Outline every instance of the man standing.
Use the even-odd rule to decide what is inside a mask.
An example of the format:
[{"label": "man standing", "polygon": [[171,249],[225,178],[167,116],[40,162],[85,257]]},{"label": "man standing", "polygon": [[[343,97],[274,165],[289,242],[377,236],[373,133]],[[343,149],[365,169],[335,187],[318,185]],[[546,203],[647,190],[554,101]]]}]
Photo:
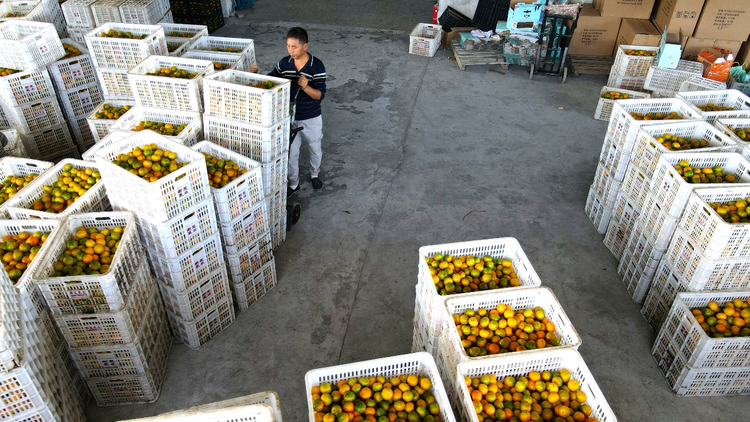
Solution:
[{"label": "man standing", "polygon": [[[310,158],[310,175],[313,188],[317,190],[322,188],[323,184],[319,177],[322,155],[322,122],[321,103],[326,93],[326,71],[322,61],[307,52],[308,46],[308,35],[306,30],[300,27],[293,27],[287,33],[286,43],[289,55],[280,60],[269,74],[270,76],[281,77],[291,80],[291,92],[292,98],[297,92],[296,105],[296,113],[292,128],[304,128],[298,134],[291,146],[288,167],[288,184],[287,195],[290,196],[299,190],[299,157],[301,143],[303,139],[308,147]],[[257,66],[253,66],[250,71],[257,71]]]}]

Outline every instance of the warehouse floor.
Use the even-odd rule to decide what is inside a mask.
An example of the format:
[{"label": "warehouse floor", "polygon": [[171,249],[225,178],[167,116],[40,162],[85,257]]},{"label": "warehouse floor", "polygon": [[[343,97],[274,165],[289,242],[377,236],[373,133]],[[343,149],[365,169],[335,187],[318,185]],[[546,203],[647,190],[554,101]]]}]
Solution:
[{"label": "warehouse floor", "polygon": [[329,1],[303,2],[259,0],[242,19],[231,19],[216,35],[254,38],[261,69],[266,72],[285,53],[284,34],[291,21],[304,23],[311,35],[310,51],[326,63],[329,77],[324,109],[323,191],[313,191],[304,164],[302,189],[295,198],[303,207],[302,218],[276,253],[278,286],[247,311],[240,313],[232,326],[196,352],[181,344],[173,346],[160,399],[154,404],[87,409],[90,421],[114,421],[145,416],[268,390],[279,392],[285,422],[307,421],[304,376],[310,369],[410,352],[419,246],[498,237],[517,237],[545,286],[552,288],[583,341],[579,350],[620,421],[735,421],[748,397],[684,398],[672,394],[649,352],[655,336],[626,292],[616,272],[617,264],[583,211],[607,124],[592,119],[604,77],[571,77],[565,85],[554,77],[539,76],[529,82],[527,69],[513,66],[503,75],[489,72],[492,66],[470,66],[462,73],[443,48],[433,59],[408,55],[408,33],[417,22],[430,21],[431,1],[399,2]]}]

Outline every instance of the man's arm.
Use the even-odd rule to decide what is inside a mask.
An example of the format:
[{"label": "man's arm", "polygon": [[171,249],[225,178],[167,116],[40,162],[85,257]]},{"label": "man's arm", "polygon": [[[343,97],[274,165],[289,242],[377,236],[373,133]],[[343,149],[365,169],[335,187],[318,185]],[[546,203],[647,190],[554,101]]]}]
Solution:
[{"label": "man's arm", "polygon": [[315,100],[322,100],[323,96],[323,92],[319,89],[314,88],[309,84],[309,80],[303,75],[301,75],[298,80],[297,83],[300,88],[302,92],[304,92],[311,98]]}]

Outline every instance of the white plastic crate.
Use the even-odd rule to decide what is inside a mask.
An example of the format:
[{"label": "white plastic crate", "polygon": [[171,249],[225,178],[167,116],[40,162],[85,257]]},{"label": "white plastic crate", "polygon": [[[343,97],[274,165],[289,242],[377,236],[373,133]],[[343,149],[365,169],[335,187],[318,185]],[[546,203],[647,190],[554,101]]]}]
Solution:
[{"label": "white plastic crate", "polygon": [[[691,121],[681,122],[677,121],[669,123],[642,126],[636,138],[631,161],[642,171],[650,177],[652,177],[660,156],[665,153],[672,153],[687,152],[694,153],[717,152],[737,152],[737,143],[718,129],[705,121]],[[667,133],[690,140],[694,139],[707,141],[707,146],[702,148],[681,151],[669,150],[656,139]]]},{"label": "white plastic crate", "polygon": [[159,285],[166,308],[168,312],[185,320],[192,320],[198,317],[223,299],[231,296],[226,268],[219,268],[204,279],[197,282],[196,284],[185,291],[178,291],[161,283]]},{"label": "white plastic crate", "polygon": [[98,0],[68,0],[60,5],[61,6],[66,22],[69,27],[92,27],[96,26],[92,10],[91,11],[90,5],[94,3]]},{"label": "white plastic crate", "polygon": [[[203,106],[201,87],[203,78],[214,73],[213,63],[205,60],[190,59],[160,55],[154,55],[147,58],[128,72],[128,76],[137,105],[187,111],[202,112]],[[156,71],[159,69],[172,67],[198,74],[191,79],[177,78],[147,75],[147,73]]]},{"label": "white plastic crate", "polygon": [[625,248],[618,267],[618,273],[629,294],[635,303],[643,303],[644,300],[664,252],[664,249],[657,249],[653,245],[647,238],[642,231],[639,223],[635,223],[632,232]]},{"label": "white plastic crate", "polygon": [[662,206],[655,198],[654,194],[649,194],[643,204],[641,210],[642,211],[638,219],[638,223],[645,237],[653,247],[662,250],[667,248],[678,222],[679,218],[670,216],[667,212],[667,208]]},{"label": "white plastic crate", "polygon": [[110,23],[119,23],[123,21],[118,7],[123,4],[126,0],[99,0],[90,6],[94,17],[95,25],[93,26],[98,26]]},{"label": "white plastic crate", "polygon": [[55,89],[47,69],[42,68],[37,70],[22,71],[6,76],[0,78],[0,99],[10,106],[26,105],[38,102],[55,96]]},{"label": "white plastic crate", "polygon": [[739,147],[738,152],[743,152],[750,144],[750,140],[743,140],[736,135],[730,127],[735,130],[745,129],[750,131],[750,118],[720,118],[714,121],[714,125],[726,135],[737,143]]},{"label": "white plastic crate", "polygon": [[411,31],[410,35],[409,54],[420,55],[420,56],[433,57],[437,51],[441,44],[442,27],[439,25],[420,23]]},{"label": "white plastic crate", "polygon": [[646,78],[644,77],[631,77],[618,75],[615,71],[611,71],[607,82],[607,86],[622,89],[633,91],[644,92],[645,90],[644,85]]},{"label": "white plastic crate", "polygon": [[220,117],[209,116],[207,111],[203,116],[203,126],[206,140],[259,162],[266,163],[283,159],[279,156],[288,150],[290,125],[289,118],[285,118],[280,122],[271,126],[260,126]]},{"label": "white plastic crate", "polygon": [[14,286],[14,280],[13,282],[3,268],[0,280],[0,374],[3,374],[23,364],[25,356],[24,355],[23,334],[21,322],[21,301],[26,299],[21,299],[19,291]]},{"label": "white plastic crate", "polygon": [[617,144],[611,136],[607,134],[605,137],[599,159],[600,164],[615,181],[620,182],[624,179],[625,173],[631,157],[631,151],[628,151],[623,147]]},{"label": "white plastic crate", "polygon": [[616,199],[611,220],[606,232],[604,242],[605,246],[610,250],[618,261],[621,259],[628,242],[634,226],[640,214],[640,206],[624,192],[621,191]]},{"label": "white plastic crate", "polygon": [[22,70],[31,69],[40,69],[64,56],[64,50],[58,34],[54,25],[49,23],[29,21],[12,20],[0,23],[0,50],[4,52],[0,57],[0,67]]},{"label": "white plastic crate", "polygon": [[566,349],[551,349],[541,351],[530,356],[512,354],[485,360],[463,362],[458,365],[458,374],[455,381],[459,387],[458,393],[460,401],[459,405],[465,421],[470,422],[478,422],[477,416],[464,381],[464,377],[476,378],[486,374],[494,374],[499,380],[509,376],[517,377],[525,376],[531,371],[548,371],[555,372],[565,368],[571,372],[571,378],[579,381],[582,390],[587,396],[587,404],[592,408],[591,416],[597,418],[601,422],[616,422],[617,419],[580,354],[576,350]]},{"label": "white plastic crate", "polygon": [[674,98],[664,99],[652,99],[632,100],[623,100],[617,101],[613,107],[608,128],[607,133],[615,142],[619,146],[623,148],[623,152],[629,152],[633,149],[639,130],[642,126],[654,124],[666,123],[669,121],[661,120],[637,120],[629,114],[632,112],[645,114],[652,113],[662,113],[666,116],[673,112],[681,116],[682,121],[691,119],[698,120],[702,120],[700,114],[696,113],[690,105],[683,100]]},{"label": "white plastic crate", "polygon": [[19,192],[17,195],[5,202],[8,212],[13,219],[27,219],[31,218],[54,219],[61,219],[73,214],[95,212],[108,210],[109,204],[104,185],[101,181],[97,183],[72,204],[59,213],[52,213],[44,211],[38,211],[31,208],[35,200],[42,195],[44,186],[53,184],[61,174],[65,165],[70,164],[78,168],[92,168],[96,170],[98,166],[94,163],[73,159],[64,159],[27,185],[23,192]]},{"label": "white plastic crate", "polygon": [[97,78],[100,83],[105,100],[121,100],[132,101],[135,105],[135,97],[130,84],[128,74],[128,70],[116,69],[105,69],[96,67]]},{"label": "white plastic crate", "polygon": [[725,259],[709,259],[698,249],[684,230],[677,228],[665,256],[670,262],[674,271],[688,286],[692,290],[720,290],[746,288],[750,287],[750,259],[735,258]]},{"label": "white plastic crate", "polygon": [[173,260],[162,257],[158,252],[147,249],[147,254],[155,277],[160,281],[178,291],[184,291],[193,287],[199,280],[203,280],[216,270],[224,266],[224,257],[221,246],[221,240],[216,233]]},{"label": "white plastic crate", "polygon": [[688,291],[686,284],[679,279],[673,271],[670,263],[667,259],[663,259],[660,263],[654,276],[651,285],[644,301],[641,313],[654,331],[658,332],[667,316],[675,297],[679,293]]},{"label": "white plastic crate", "polygon": [[[114,312],[102,312],[86,315],[54,315],[55,321],[70,348],[85,348],[108,345],[128,344],[136,341],[139,330],[144,320],[148,307],[154,297],[158,300],[159,296],[158,289],[152,281],[150,289],[133,289],[127,298],[126,306],[122,310]],[[150,274],[145,272],[145,276],[150,278]]]},{"label": "white plastic crate", "polygon": [[427,327],[431,326],[425,318],[425,313],[422,308],[425,306],[425,302],[419,295],[419,288],[416,287],[415,307],[413,325],[414,332],[411,353],[423,351],[430,353],[437,361],[438,357],[438,350],[440,346],[440,342],[442,331],[433,332]]},{"label": "white plastic crate", "polygon": [[629,163],[626,173],[621,186],[621,192],[632,198],[635,205],[641,207],[650,191],[651,178],[645,174],[633,163]]},{"label": "white plastic crate", "polygon": [[173,38],[178,37],[175,33],[188,34],[190,36],[181,37],[193,40],[194,41],[203,36],[208,36],[208,29],[206,25],[201,25],[178,23],[159,23],[158,25],[163,27],[165,32],[165,36]]},{"label": "white plastic crate", "polygon": [[[273,390],[249,395],[193,407],[172,412],[165,413],[153,418],[149,418],[125,421],[123,422],[167,422],[171,421],[194,422],[205,421],[208,416],[219,422],[229,422],[234,421],[238,418],[247,418],[251,422],[282,422],[280,401],[277,393]],[[269,407],[271,414],[254,406],[259,405]],[[226,419],[224,412],[229,412]]]},{"label": "white plastic crate", "polygon": [[242,155],[207,141],[202,141],[191,148],[196,151],[209,154],[223,160],[231,160],[242,169],[247,170],[245,174],[240,176],[222,188],[211,188],[218,219],[220,224],[229,224],[238,217],[245,216],[247,211],[263,200],[263,183],[260,163],[252,160]]},{"label": "white plastic crate", "polygon": [[11,420],[18,420],[24,417],[40,413],[44,414],[47,405],[52,398],[50,388],[45,386],[54,376],[50,369],[37,369],[29,363],[25,364],[5,374],[0,375],[0,387],[4,403],[3,408],[0,412],[0,418]]},{"label": "white plastic crate", "polygon": [[[166,37],[166,40],[168,51],[169,56],[176,57],[183,57],[183,53],[186,52],[192,41],[188,38],[180,38]],[[195,57],[187,57],[190,58],[197,58]]]},{"label": "white plastic crate", "polygon": [[701,76],[693,76],[681,84],[680,87],[679,92],[696,91],[700,91],[723,90],[727,88],[726,83],[704,78]]},{"label": "white plastic crate", "polygon": [[[136,213],[139,217],[158,222],[163,222],[190,211],[211,195],[204,158],[201,154],[155,133],[151,132],[134,135],[95,152],[95,158],[100,167],[104,183],[110,187],[109,194],[114,202]],[[177,161],[189,164],[152,183],[148,182],[117,166],[111,162],[114,158],[146,144],[156,144],[159,148],[177,153]]]},{"label": "white plastic crate", "polygon": [[[4,130],[9,129],[11,129],[10,124],[6,115],[5,116],[4,108],[2,105],[2,100],[0,100],[0,130],[6,131]],[[6,136],[7,138],[7,133]]]},{"label": "white plastic crate", "polygon": [[[626,263],[626,268],[623,268],[621,276],[622,282],[632,300],[637,304],[641,304],[645,301],[651,285],[654,275],[646,275],[637,268],[636,264],[631,262],[630,264]],[[622,261],[620,265],[624,265]]]},{"label": "white plastic crate", "polygon": [[51,77],[57,88],[58,92],[62,90],[68,90],[97,83],[97,79],[94,70],[94,66],[88,51],[85,47],[85,43],[80,44],[72,39],[62,39],[63,44],[68,44],[78,49],[83,54],[73,57],[59,60],[49,65],[48,70]]},{"label": "white plastic crate", "polygon": [[[449,379],[456,379],[456,368],[460,362],[471,361],[483,361],[495,359],[498,355],[490,355],[479,357],[469,357],[461,343],[461,339],[451,315],[461,314],[468,309],[477,310],[481,308],[489,310],[494,309],[500,304],[508,305],[514,310],[539,307],[544,310],[546,318],[556,326],[555,333],[560,341],[560,345],[555,348],[571,348],[577,350],[581,343],[581,339],[553,293],[549,288],[539,287],[505,292],[501,290],[486,291],[483,295],[460,297],[448,297],[444,302],[448,317],[445,321],[440,340],[440,345],[449,372]],[[516,352],[508,352],[505,356],[520,354],[530,357],[539,352],[546,350],[546,348]]]},{"label": "white plastic crate", "polygon": [[271,232],[273,247],[274,250],[281,246],[282,243],[286,240],[287,228],[287,214],[285,210],[282,216],[276,222],[272,222],[271,227]]},{"label": "white plastic crate", "polygon": [[277,283],[275,261],[271,260],[262,267],[259,271],[238,283],[232,283],[235,302],[239,310],[242,311],[247,309],[275,287]]},{"label": "white plastic crate", "polygon": [[80,116],[70,119],[68,122],[70,127],[70,131],[73,138],[77,145],[79,152],[81,151],[85,152],[96,143],[94,136],[88,123],[86,116]]},{"label": "white plastic crate", "polygon": [[170,9],[170,5],[168,0],[128,0],[121,4],[119,8],[122,19],[122,22],[133,24],[156,24]]},{"label": "white plastic crate", "polygon": [[[750,97],[735,89],[729,89],[727,90],[703,91],[681,92],[677,94],[678,98],[682,98],[692,105],[697,112],[701,114],[706,121],[712,123],[719,118],[750,118]],[[708,104],[713,104],[719,106],[730,107],[735,110],[715,111],[703,111],[697,108]]]},{"label": "white plastic crate", "polygon": [[646,77],[651,67],[656,61],[658,55],[648,56],[629,55],[625,53],[628,50],[638,50],[647,51],[655,53],[659,53],[659,47],[631,45],[619,45],[612,68],[612,72],[617,72],[617,75],[631,77]]},{"label": "white plastic crate", "polygon": [[130,132],[112,132],[104,137],[103,139],[96,143],[90,148],[85,152],[82,155],[85,161],[95,162],[94,154],[99,150],[111,145],[114,143],[127,138],[131,136],[137,136]]},{"label": "white plastic crate", "polygon": [[227,223],[221,222],[219,228],[221,232],[222,243],[227,253],[232,254],[237,254],[241,250],[251,245],[258,239],[267,234],[271,226],[272,221],[269,217],[266,204],[262,202],[253,205],[241,215],[235,219]]},{"label": "white plastic crate", "polygon": [[739,297],[745,302],[750,294],[749,291],[731,291],[729,292],[681,293],[677,295],[667,317],[658,334],[651,353],[657,358],[657,362],[668,353],[674,358],[679,354],[684,364],[696,368],[725,368],[750,367],[750,338],[746,337],[712,338],[705,332],[692,313],[692,309],[699,309],[707,306],[712,301],[722,304]]},{"label": "white plastic crate", "polygon": [[629,90],[615,87],[604,86],[601,91],[596,111],[595,110],[594,119],[599,120],[608,121],[614,104],[616,100],[603,98],[600,96],[608,92],[617,92],[623,94],[627,94],[628,98],[622,98],[625,99],[638,99],[651,98],[650,94],[642,92]]},{"label": "white plastic crate", "polygon": [[119,120],[107,119],[100,119],[96,118],[96,114],[102,111],[104,104],[120,108],[126,105],[133,107],[135,105],[135,101],[119,100],[109,101],[111,100],[105,100],[90,112],[87,117],[87,121],[96,142],[102,140],[109,135],[112,130],[112,126]]},{"label": "white plastic crate", "polygon": [[678,223],[680,228],[684,230],[690,242],[695,248],[699,252],[709,259],[750,258],[750,224],[731,224],[724,221],[707,203],[724,203],[741,198],[745,199],[750,197],[750,187],[724,187],[710,188],[693,189],[681,218]]},{"label": "white plastic crate", "polygon": [[[91,213],[68,216],[47,240],[49,247],[32,274],[32,278],[38,285],[52,313],[56,315],[63,314],[84,314],[119,311],[125,306],[129,292],[138,283],[149,285],[151,278],[148,274],[148,265],[140,263],[144,257],[137,233],[134,214],[125,212]],[[79,227],[102,229],[111,229],[117,226],[124,228],[117,250],[114,255],[108,272],[98,275],[63,276],[57,277],[51,276],[54,264],[66,249],[66,243],[73,238]]]},{"label": "white plastic crate", "polygon": [[598,233],[602,234],[606,233],[612,214],[613,208],[607,208],[603,202],[599,198],[595,190],[593,184],[589,190],[589,191],[585,207],[585,212],[594,225]]},{"label": "white plastic crate", "polygon": [[94,29],[95,25],[92,24],[92,26],[81,27],[77,27],[69,26],[67,28],[69,38],[79,43],[86,44],[85,35]]},{"label": "white plastic crate", "polygon": [[[9,20],[46,21],[45,18],[44,2],[38,1],[15,1],[11,0],[0,3],[0,18],[2,21]],[[24,15],[17,17],[5,17],[9,14],[19,14]]]},{"label": "white plastic crate", "polygon": [[[85,39],[92,58],[97,68],[128,70],[136,66],[151,55],[164,55],[168,54],[163,27],[156,25],[140,25],[117,23],[105,23],[85,35]],[[106,33],[111,29],[117,31],[129,32],[135,36],[146,35],[146,38],[139,38],[135,39],[103,37],[99,36],[102,32]],[[105,22],[117,22],[114,20],[108,20]],[[94,9],[95,18],[98,12]],[[119,10],[117,14],[119,20]]]},{"label": "white plastic crate", "polygon": [[[250,60],[252,57],[248,55],[238,55],[234,53],[217,52],[200,50],[192,50],[186,49],[181,55],[181,57],[212,61],[214,64],[219,63],[230,69],[247,72],[249,72],[251,67],[255,62]],[[188,48],[191,44],[187,44]]]},{"label": "white plastic crate", "polygon": [[68,90],[62,91],[58,91],[58,96],[63,109],[68,119],[72,119],[76,117],[85,117],[100,105],[103,101],[103,97],[99,84],[95,82],[88,85],[78,87]]},{"label": "white plastic crate", "polygon": [[55,162],[65,158],[76,157],[78,153],[76,147],[66,124],[63,123],[50,128],[32,132],[27,134],[19,134],[25,149],[30,157]]},{"label": "white plastic crate", "polygon": [[174,18],[170,8],[165,14],[157,23],[157,24],[161,24],[166,23],[173,24],[174,22]]},{"label": "white plastic crate", "polygon": [[[188,50],[194,50],[208,52],[222,52],[226,54],[233,54],[239,56],[238,59],[246,61],[251,65],[256,63],[256,57],[253,39],[229,37],[221,37],[204,35],[200,37],[190,46]],[[229,48],[234,50],[231,52],[222,51]]]},{"label": "white plastic crate", "polygon": [[[204,98],[205,103],[204,112],[209,116],[224,118],[266,127],[270,125],[284,124],[290,112],[290,92],[291,82],[283,78],[278,78],[234,70],[225,70],[206,77],[203,82]],[[250,85],[271,80],[276,86],[270,89],[258,88]],[[249,157],[255,159],[255,155]],[[287,128],[290,123],[286,122]],[[256,137],[243,138],[252,139]],[[266,161],[262,159],[258,161]]]},{"label": "white plastic crate", "polygon": [[[679,217],[685,205],[692,190],[704,186],[700,184],[694,184],[688,183],[682,178],[674,167],[682,160],[687,160],[693,168],[700,168],[721,166],[727,175],[733,174],[736,178],[736,182],[741,184],[750,183],[750,162],[737,153],[713,153],[709,154],[693,153],[684,153],[682,154],[665,154],[660,157],[652,179],[650,189],[657,202],[661,204],[671,217]],[[730,187],[736,184],[728,183],[715,183],[710,186]]]},{"label": "white plastic crate", "polygon": [[[444,300],[454,295],[443,296],[439,295],[434,283],[425,258],[431,257],[438,253],[449,254],[453,256],[470,255],[482,256],[489,255],[496,259],[501,258],[510,260],[520,283],[519,287],[508,287],[500,290],[518,289],[532,287],[538,287],[542,284],[540,279],[517,240],[513,238],[490,239],[435,245],[421,247],[419,251],[419,277],[418,286],[420,290],[420,297],[424,299],[426,320],[432,324],[428,328],[434,332],[441,330],[447,316],[444,310]],[[486,290],[476,292],[458,294],[460,297],[486,294]]]},{"label": "white plastic crate", "polygon": [[714,396],[745,395],[750,394],[750,371],[747,367],[739,368],[721,368],[699,369],[688,366],[683,366],[679,357],[670,365],[668,360],[663,360],[659,365],[666,378],[667,382],[675,393],[680,396]]},{"label": "white plastic crate", "polygon": [[604,163],[599,162],[591,188],[605,208],[612,209],[614,202],[622,184],[622,181],[617,181],[614,175],[605,169]]},{"label": "white plastic crate", "polygon": [[138,329],[138,336],[134,342],[115,346],[100,346],[85,348],[71,348],[69,354],[78,372],[85,378],[131,376],[143,375],[150,370],[149,360],[157,346],[160,342],[171,341],[171,337],[163,303],[158,296],[151,296],[146,316],[142,324]]},{"label": "white plastic crate", "polygon": [[648,71],[644,85],[645,88],[652,91],[657,91],[674,95],[678,92],[683,82],[687,81],[696,76],[702,76],[703,72],[703,64],[693,61],[679,60],[676,70],[657,66],[652,66]]},{"label": "white plastic crate", "polygon": [[286,193],[288,192],[285,185],[278,190],[270,195],[266,196],[266,201],[269,221],[272,222],[277,221],[281,219],[282,215],[286,214],[286,210],[287,198]]},{"label": "white plastic crate", "polygon": [[[286,199],[286,189],[288,181],[288,163],[289,157],[288,150],[285,150],[272,159],[262,163],[262,174],[263,178],[264,192],[267,197],[271,195],[277,195],[279,190],[284,190],[282,201]],[[278,215],[278,211],[274,216],[274,218]]]},{"label": "white plastic crate", "polygon": [[[40,175],[53,166],[53,163],[25,158],[7,156],[0,158],[0,180],[4,180],[9,176],[24,177],[31,174],[35,174]],[[4,203],[0,205],[0,218],[8,218],[9,216]],[[24,187],[18,191],[23,192]]]},{"label": "white plastic crate", "polygon": [[311,392],[312,388],[326,382],[334,385],[341,380],[346,380],[352,377],[384,376],[386,379],[403,375],[413,374],[419,377],[427,377],[431,381],[433,397],[440,408],[440,419],[445,422],[454,422],[458,420],[454,415],[434,359],[428,353],[420,352],[346,364],[324,368],[312,369],[305,374],[305,384],[307,400],[308,418],[309,422],[315,421]]},{"label": "white plastic crate", "polygon": [[167,313],[172,330],[176,337],[193,350],[197,350],[235,321],[235,314],[231,296],[227,297],[215,305],[203,314],[191,321],[186,321],[168,312]]},{"label": "white plastic crate", "polygon": [[187,125],[179,134],[174,136],[162,135],[166,138],[185,146],[191,147],[203,140],[203,130],[201,117],[200,113],[188,111],[166,110],[162,108],[151,107],[135,106],[130,109],[110,126],[110,131],[129,131],[139,133],[133,130],[140,122],[145,121],[158,122],[171,124],[175,126],[183,124]]},{"label": "white plastic crate", "polygon": [[27,133],[44,130],[56,125],[65,124],[65,118],[55,96],[45,99],[29,103],[24,105],[5,109],[6,114],[13,127],[23,133]]},{"label": "white plastic crate", "polygon": [[250,244],[236,254],[231,254],[227,253],[225,257],[232,283],[237,284],[244,283],[259,272],[263,266],[274,260],[272,252],[273,246],[272,242],[273,240],[267,233],[258,237],[256,241]]}]

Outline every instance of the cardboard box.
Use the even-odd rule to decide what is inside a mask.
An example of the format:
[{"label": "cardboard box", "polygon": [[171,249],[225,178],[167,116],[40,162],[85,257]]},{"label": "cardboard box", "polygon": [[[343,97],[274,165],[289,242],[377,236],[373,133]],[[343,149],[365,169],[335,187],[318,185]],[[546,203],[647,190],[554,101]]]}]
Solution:
[{"label": "cardboard box", "polygon": [[606,16],[626,18],[645,19],[650,19],[655,0],[594,0],[593,4],[596,9],[599,10],[602,16]]},{"label": "cardboard box", "polygon": [[577,26],[573,35],[569,49],[569,54],[582,55],[612,55],[617,38],[621,19],[618,17],[602,17],[600,13],[591,5],[586,4],[582,9],[579,15]]},{"label": "cardboard box", "polygon": [[655,66],[672,69],[676,69],[682,54],[682,40],[680,34],[674,34],[667,32],[663,33]]},{"label": "cardboard box", "polygon": [[454,38],[458,38],[461,32],[471,32],[472,30],[479,29],[476,27],[456,27],[452,28],[450,32],[443,31],[441,38],[441,45],[447,50],[452,51],[451,43]]},{"label": "cardboard box", "polygon": [[684,41],[682,51],[682,60],[697,60],[698,54],[705,49],[711,47],[716,47],[728,50],[737,55],[743,43],[739,41],[724,40],[704,39],[689,37]]},{"label": "cardboard box", "polygon": [[615,48],[615,52],[619,45],[659,46],[661,39],[661,32],[647,19],[633,19],[627,18],[622,19]]},{"label": "cardboard box", "polygon": [[734,61],[733,53],[728,50],[711,47],[700,52],[698,56],[698,62],[702,63],[704,67],[703,77],[720,82],[726,82],[729,76],[730,69]]},{"label": "cardboard box", "polygon": [[707,0],[700,18],[694,31],[693,36],[697,38],[706,38],[739,41],[743,41],[747,40],[750,33],[750,1],[746,0]]},{"label": "cardboard box", "polygon": [[685,36],[689,36],[693,34],[705,2],[705,0],[657,0],[652,21],[657,28],[663,32],[666,26],[667,32],[677,34],[681,33]]},{"label": "cardboard box", "polygon": [[750,63],[750,42],[745,42],[737,53],[735,57],[735,62],[742,64],[746,63]]}]

